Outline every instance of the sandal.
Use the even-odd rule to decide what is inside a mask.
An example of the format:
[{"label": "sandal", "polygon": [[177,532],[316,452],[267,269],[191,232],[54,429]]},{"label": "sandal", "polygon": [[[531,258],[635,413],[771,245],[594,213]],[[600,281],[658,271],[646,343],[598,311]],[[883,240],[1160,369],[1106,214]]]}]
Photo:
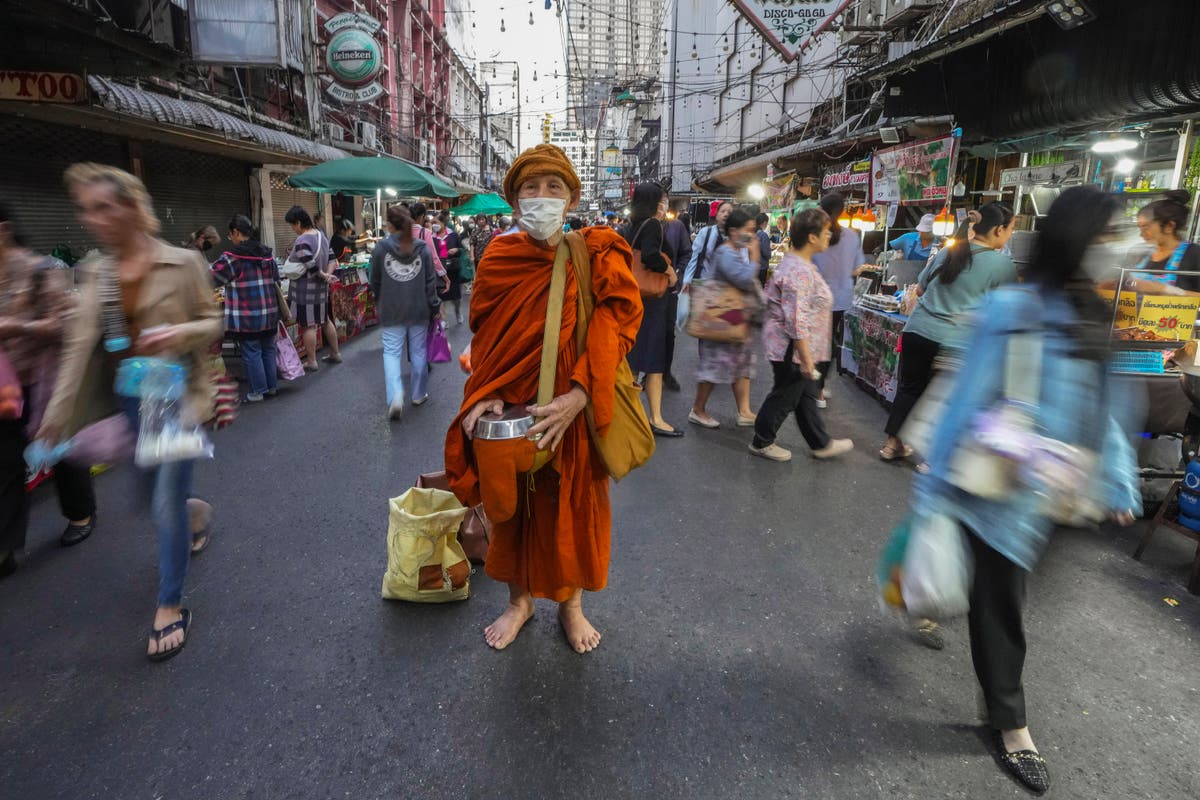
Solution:
[{"label": "sandal", "polygon": [[184,639],[177,647],[164,651],[159,651],[153,654],[147,654],[148,659],[153,662],[162,662],[174,657],[185,647],[188,639],[188,632],[192,619],[192,614],[187,608],[180,609],[181,619],[160,629],[152,628],[150,636],[157,644],[161,644],[162,640],[176,631],[181,629],[184,633]]},{"label": "sandal", "polygon": [[193,556],[200,554],[208,547],[211,541],[211,536],[207,527],[205,529],[192,535],[192,540],[190,553]]},{"label": "sandal", "polygon": [[879,454],[880,459],[886,462],[890,462],[907,459],[914,453],[913,449],[905,444],[900,450],[890,446],[886,446],[880,449]]}]

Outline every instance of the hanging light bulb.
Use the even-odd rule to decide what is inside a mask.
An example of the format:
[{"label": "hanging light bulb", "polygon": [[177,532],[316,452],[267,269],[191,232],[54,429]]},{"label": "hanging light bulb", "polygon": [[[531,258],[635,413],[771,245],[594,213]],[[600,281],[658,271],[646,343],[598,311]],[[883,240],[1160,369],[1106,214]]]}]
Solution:
[{"label": "hanging light bulb", "polygon": [[848,228],[851,227],[852,219],[851,215],[844,209],[842,213],[837,219],[838,225],[844,228]]},{"label": "hanging light bulb", "polygon": [[532,11],[530,11],[529,21],[529,25],[532,26],[535,24],[534,17]]},{"label": "hanging light bulb", "polygon": [[533,72],[532,79],[535,83],[538,80],[537,75],[536,68]]},{"label": "hanging light bulb", "polygon": [[726,34],[723,39],[723,51],[728,53],[729,49],[729,44],[728,35]]},{"label": "hanging light bulb", "polygon": [[[497,73],[495,65],[493,65],[493,67],[492,76],[494,80],[497,76]],[[415,52],[414,54],[414,58],[416,56]]]},{"label": "hanging light bulb", "polygon": [[944,237],[951,235],[954,230],[955,218],[950,211],[949,206],[946,206],[940,213],[936,215],[932,228],[932,232],[935,236]]},{"label": "hanging light bulb", "polygon": [[507,32],[506,31],[506,29],[504,20],[502,18],[500,28],[501,33]]},{"label": "hanging light bulb", "polygon": [[693,41],[693,45],[691,53],[691,59],[698,59],[698,54],[696,38],[694,34]]},{"label": "hanging light bulb", "polygon": [[662,52],[663,56],[669,55],[669,49],[667,41],[664,39],[663,43]]},{"label": "hanging light bulb", "polygon": [[862,212],[859,231],[868,232],[876,230],[878,226],[876,217],[871,208],[867,207]]}]

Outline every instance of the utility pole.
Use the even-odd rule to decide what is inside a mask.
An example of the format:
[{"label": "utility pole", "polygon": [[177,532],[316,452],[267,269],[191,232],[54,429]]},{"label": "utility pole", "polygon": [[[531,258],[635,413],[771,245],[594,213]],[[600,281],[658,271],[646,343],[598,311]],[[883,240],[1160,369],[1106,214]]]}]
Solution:
[{"label": "utility pole", "polygon": [[480,177],[480,186],[486,188],[486,167],[488,159],[488,142],[490,131],[489,115],[490,101],[490,84],[485,84],[482,107],[480,117],[480,144],[481,148],[479,169]]},{"label": "utility pole", "polygon": [[676,122],[676,105],[678,70],[677,65],[677,51],[679,4],[680,0],[674,0],[672,28],[671,63],[669,75],[671,82],[670,115],[670,128],[668,144],[668,176],[670,188],[673,189],[674,177],[674,153]]}]

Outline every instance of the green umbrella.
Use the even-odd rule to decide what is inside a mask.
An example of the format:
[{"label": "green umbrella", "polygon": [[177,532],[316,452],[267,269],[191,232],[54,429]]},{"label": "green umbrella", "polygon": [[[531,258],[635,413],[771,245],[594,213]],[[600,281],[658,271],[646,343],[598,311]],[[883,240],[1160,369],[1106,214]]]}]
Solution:
[{"label": "green umbrella", "polygon": [[382,157],[355,157],[334,160],[315,166],[289,177],[288,182],[292,187],[327,193],[342,193],[360,195],[373,195],[380,191],[405,196],[414,196],[455,198],[460,191],[428,171],[402,160]]},{"label": "green umbrella", "polygon": [[451,210],[458,216],[471,216],[479,214],[489,215],[504,214],[511,214],[513,210],[511,206],[502,199],[497,193],[477,194],[463,204]]}]

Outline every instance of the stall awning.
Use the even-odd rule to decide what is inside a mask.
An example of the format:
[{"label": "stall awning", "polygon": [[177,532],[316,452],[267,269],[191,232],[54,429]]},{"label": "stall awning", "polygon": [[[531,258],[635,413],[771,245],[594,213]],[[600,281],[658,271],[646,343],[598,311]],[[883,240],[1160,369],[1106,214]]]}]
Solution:
[{"label": "stall awning", "polygon": [[463,204],[452,209],[455,214],[461,216],[469,216],[479,214],[489,215],[502,214],[511,214],[513,209],[505,200],[495,193],[478,194]]},{"label": "stall awning", "polygon": [[184,100],[116,83],[105,78],[93,75],[88,77],[88,85],[104,109],[168,125],[213,131],[227,139],[253,142],[279,153],[297,156],[308,161],[321,162],[348,157],[346,153],[335,148],[315,143],[301,137],[248,122],[233,115],[216,110],[200,102]]},{"label": "stall awning", "polygon": [[428,171],[400,159],[379,156],[347,158],[332,161],[312,167],[289,177],[288,182],[292,187],[327,193],[341,193],[357,195],[374,195],[381,190],[389,195],[454,198],[459,196],[459,190]]}]

